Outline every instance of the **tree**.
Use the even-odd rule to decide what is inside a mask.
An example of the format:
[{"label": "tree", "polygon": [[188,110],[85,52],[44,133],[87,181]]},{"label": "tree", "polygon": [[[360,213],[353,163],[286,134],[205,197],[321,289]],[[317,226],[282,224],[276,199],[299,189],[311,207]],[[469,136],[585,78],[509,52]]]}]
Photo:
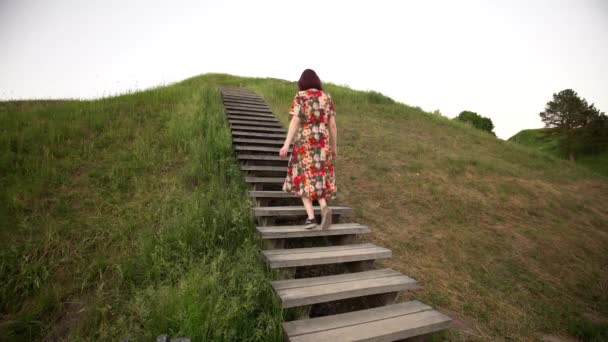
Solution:
[{"label": "tree", "polygon": [[480,116],[480,115],[474,112],[468,111],[463,111],[454,119],[464,122],[470,123],[475,127],[479,129],[483,130],[495,135],[493,131],[494,127],[492,120],[489,118]]},{"label": "tree", "polygon": [[593,104],[589,105],[585,99],[581,99],[575,91],[571,89],[565,89],[558,93],[553,95],[553,100],[548,102],[544,111],[539,114],[546,127],[553,127],[558,134],[563,137],[560,143],[562,151],[569,156],[570,160],[574,161],[575,157],[575,151],[580,148],[580,143],[588,139],[591,129],[596,130],[600,127],[604,126],[604,121],[605,115],[598,110]]}]

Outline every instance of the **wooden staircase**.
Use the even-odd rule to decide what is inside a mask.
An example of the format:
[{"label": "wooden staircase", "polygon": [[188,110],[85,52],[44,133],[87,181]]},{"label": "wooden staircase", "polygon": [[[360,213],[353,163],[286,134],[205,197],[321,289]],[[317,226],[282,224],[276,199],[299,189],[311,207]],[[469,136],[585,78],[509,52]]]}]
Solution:
[{"label": "wooden staircase", "polygon": [[[352,213],[352,209],[347,207],[332,207],[333,224],[326,230],[307,230],[302,226],[306,213],[299,198],[280,190],[286,175],[288,159],[280,159],[278,153],[286,136],[286,130],[263,100],[255,94],[242,88],[222,87],[221,91],[228,122],[232,131],[233,145],[247,184],[251,186],[250,197],[255,205],[253,211],[258,223],[257,231],[265,246],[262,255],[268,267],[276,271],[277,279],[272,285],[284,308],[298,316],[295,320],[283,323],[285,338],[290,341],[393,341],[423,336],[449,327],[451,319],[445,315],[418,301],[395,304],[398,292],[415,289],[417,285],[415,280],[392,269],[375,267],[375,260],[391,258],[391,250],[358,240],[359,235],[369,233],[369,227],[355,223],[341,223],[342,218]],[[315,214],[320,215],[320,209],[315,206]]]}]

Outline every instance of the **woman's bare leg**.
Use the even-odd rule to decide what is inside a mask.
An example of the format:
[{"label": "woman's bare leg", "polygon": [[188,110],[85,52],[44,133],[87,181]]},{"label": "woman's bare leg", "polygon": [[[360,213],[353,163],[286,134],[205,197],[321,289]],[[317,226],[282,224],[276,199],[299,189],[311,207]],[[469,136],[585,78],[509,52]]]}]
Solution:
[{"label": "woman's bare leg", "polygon": [[313,201],[309,198],[305,196],[302,196],[302,201],[309,219],[311,219],[311,220],[315,218],[314,213],[312,202]]},{"label": "woman's bare leg", "polygon": [[321,226],[322,229],[328,229],[329,227],[332,223],[332,213],[330,209],[327,205],[325,198],[322,198],[318,200],[321,208],[322,217]]}]

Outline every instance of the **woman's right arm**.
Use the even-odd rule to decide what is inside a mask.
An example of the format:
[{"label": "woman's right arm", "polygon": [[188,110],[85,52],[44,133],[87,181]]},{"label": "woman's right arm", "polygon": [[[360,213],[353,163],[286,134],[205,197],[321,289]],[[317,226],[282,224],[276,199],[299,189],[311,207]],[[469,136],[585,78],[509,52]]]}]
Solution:
[{"label": "woman's right arm", "polygon": [[289,126],[288,132],[283,146],[280,150],[279,155],[280,153],[280,157],[285,158],[287,155],[289,148],[290,145],[296,132],[299,127],[300,123],[299,117],[295,115],[293,115],[291,120]]},{"label": "woman's right arm", "polygon": [[337,127],[336,122],[335,115],[331,115],[330,118],[329,125],[331,137],[330,137],[332,145],[332,151],[334,158],[337,157],[338,153],[337,144]]}]

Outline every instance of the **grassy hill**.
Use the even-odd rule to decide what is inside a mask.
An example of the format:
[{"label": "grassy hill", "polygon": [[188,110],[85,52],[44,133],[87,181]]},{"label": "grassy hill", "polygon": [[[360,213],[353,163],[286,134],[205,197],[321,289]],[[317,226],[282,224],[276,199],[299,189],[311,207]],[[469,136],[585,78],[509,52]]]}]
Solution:
[{"label": "grassy hill", "polygon": [[[257,256],[253,224],[237,163],[231,153],[229,132],[223,116],[217,85],[244,86],[262,95],[286,124],[286,111],[295,91],[295,83],[273,79],[256,79],[214,74],[196,77],[171,86],[94,101],[16,101],[0,103],[0,185],[0,279],[9,279],[0,283],[0,340],[62,339],[87,340],[150,340],[162,333],[211,340],[280,340],[281,312],[268,283],[269,278]],[[424,288],[401,299],[417,298],[445,310],[456,319],[458,329],[444,335],[451,340],[531,340],[549,337],[573,337],[598,341],[608,336],[608,201],[608,179],[544,153],[501,140],[463,124],[394,101],[378,93],[357,91],[329,84],[327,88],[337,103],[339,138],[337,169],[339,203],[355,207],[355,221],[373,226],[369,239],[394,251],[387,265],[417,279]]]},{"label": "grassy hill", "polygon": [[[565,158],[559,149],[559,137],[551,133],[550,135],[551,129],[527,129],[519,132],[510,138],[509,140],[540,151],[551,154],[553,156]],[[591,154],[581,154],[577,155],[576,160],[577,163],[603,175],[608,176],[608,150],[601,153]]]}]

